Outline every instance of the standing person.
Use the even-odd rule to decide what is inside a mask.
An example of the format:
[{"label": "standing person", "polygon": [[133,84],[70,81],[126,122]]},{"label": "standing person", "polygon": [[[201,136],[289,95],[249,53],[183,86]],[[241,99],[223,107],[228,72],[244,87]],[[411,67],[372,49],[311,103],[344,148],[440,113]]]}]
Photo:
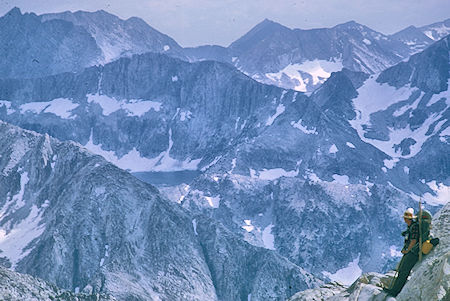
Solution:
[{"label": "standing person", "polygon": [[407,230],[402,233],[405,237],[404,247],[400,253],[404,254],[400,262],[398,269],[398,275],[395,279],[391,289],[384,289],[388,294],[395,297],[399,294],[406,282],[411,270],[419,259],[419,223],[415,220],[414,211],[412,208],[408,208],[404,213],[403,217],[405,222],[408,225]]}]

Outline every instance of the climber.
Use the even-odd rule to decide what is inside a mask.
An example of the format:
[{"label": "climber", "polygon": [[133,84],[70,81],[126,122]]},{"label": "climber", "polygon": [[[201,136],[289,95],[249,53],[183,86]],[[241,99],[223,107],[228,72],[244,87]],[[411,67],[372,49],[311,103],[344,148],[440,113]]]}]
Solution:
[{"label": "climber", "polygon": [[404,213],[403,217],[405,222],[408,226],[406,231],[402,232],[405,237],[405,241],[404,246],[401,253],[404,254],[401,260],[397,270],[398,274],[394,281],[394,282],[390,289],[385,289],[387,294],[395,297],[399,294],[406,282],[411,270],[419,259],[419,223],[415,220],[414,211],[412,208],[408,208]]}]

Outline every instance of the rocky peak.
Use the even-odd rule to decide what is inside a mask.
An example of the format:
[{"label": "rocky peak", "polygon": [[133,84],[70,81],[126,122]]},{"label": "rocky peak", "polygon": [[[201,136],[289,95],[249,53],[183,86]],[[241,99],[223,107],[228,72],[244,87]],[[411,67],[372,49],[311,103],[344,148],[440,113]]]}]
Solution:
[{"label": "rocky peak", "polygon": [[411,84],[412,87],[417,87],[426,92],[437,93],[445,91],[448,89],[448,84],[450,65],[449,57],[450,49],[449,44],[450,36],[447,36],[429,47],[425,50],[412,56],[407,62],[403,62],[387,69],[381,73],[377,79],[377,82],[382,83],[386,83],[397,88],[401,87],[407,84]]}]

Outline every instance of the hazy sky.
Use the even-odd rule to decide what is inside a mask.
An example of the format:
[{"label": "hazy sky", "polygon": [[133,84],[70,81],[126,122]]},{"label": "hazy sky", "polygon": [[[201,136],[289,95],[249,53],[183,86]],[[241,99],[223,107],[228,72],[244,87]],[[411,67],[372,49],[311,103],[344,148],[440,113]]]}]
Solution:
[{"label": "hazy sky", "polygon": [[300,28],[305,29],[321,27],[331,27],[337,24],[353,20],[386,34],[393,33],[410,25],[421,26],[450,18],[450,0],[444,0],[301,0],[0,0],[0,16],[4,14],[16,5],[24,12],[33,12],[40,14],[49,12],[74,11],[79,10],[92,11],[103,9],[124,19],[134,16],[142,18],[151,26],[175,39],[181,46],[195,46],[207,44],[214,44],[226,46],[243,35],[256,24],[267,18],[291,28]]}]

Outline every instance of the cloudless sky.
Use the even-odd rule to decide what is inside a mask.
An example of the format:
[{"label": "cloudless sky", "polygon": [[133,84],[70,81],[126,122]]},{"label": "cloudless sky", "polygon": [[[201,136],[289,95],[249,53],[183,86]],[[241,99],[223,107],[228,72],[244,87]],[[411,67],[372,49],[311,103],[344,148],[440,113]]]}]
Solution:
[{"label": "cloudless sky", "polygon": [[15,6],[19,7],[22,12],[32,12],[39,14],[51,12],[74,11],[78,10],[93,11],[102,9],[124,19],[134,16],[142,18],[151,26],[175,39],[183,47],[210,44],[226,46],[243,35],[254,26],[266,18],[270,19],[291,28],[299,28],[306,29],[322,27],[329,27],[352,20],[368,26],[373,29],[386,34],[394,33],[410,25],[421,26],[444,20],[450,18],[450,0],[308,0],[152,0],[0,0],[0,15],[3,15]]}]

